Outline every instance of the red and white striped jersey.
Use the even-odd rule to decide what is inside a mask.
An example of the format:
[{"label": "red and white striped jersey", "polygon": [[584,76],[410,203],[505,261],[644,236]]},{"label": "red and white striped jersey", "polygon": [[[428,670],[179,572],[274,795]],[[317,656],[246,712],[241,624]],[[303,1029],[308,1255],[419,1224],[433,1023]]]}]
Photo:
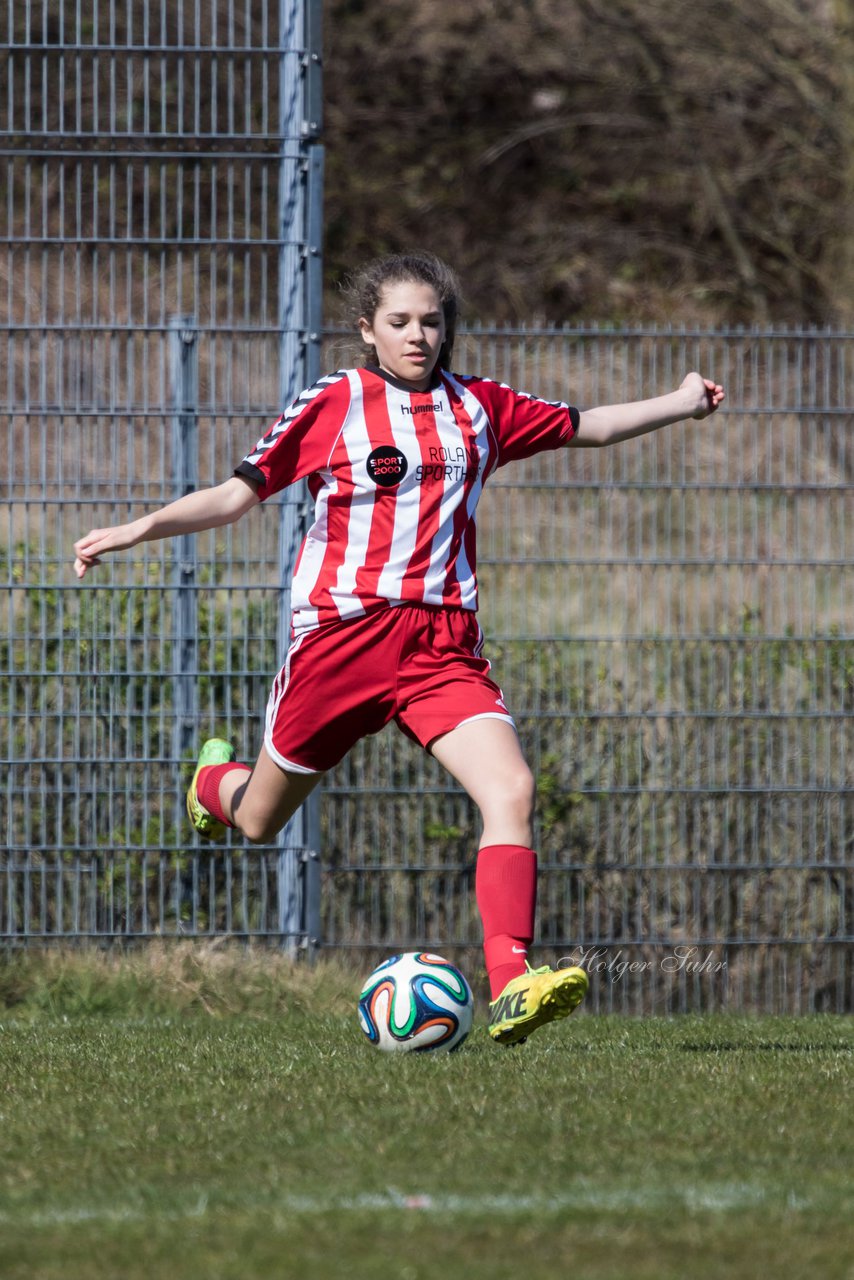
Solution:
[{"label": "red and white striped jersey", "polygon": [[407,602],[477,609],[476,552],[476,510],[484,483],[497,467],[567,443],[578,428],[578,410],[565,404],[535,398],[488,379],[439,372],[426,392],[413,392],[376,369],[338,370],[302,393],[235,470],[258,484],[262,501],[300,478],[307,477],[316,515],[300,552],[292,585],[293,623],[295,635],[328,621],[357,616],[374,609]]}]

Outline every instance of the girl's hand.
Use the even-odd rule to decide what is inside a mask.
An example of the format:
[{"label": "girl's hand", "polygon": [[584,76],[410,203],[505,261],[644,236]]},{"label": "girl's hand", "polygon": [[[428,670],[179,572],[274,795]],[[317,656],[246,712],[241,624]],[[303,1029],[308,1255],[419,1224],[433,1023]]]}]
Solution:
[{"label": "girl's hand", "polygon": [[131,524],[92,530],[74,544],[75,559],[74,568],[77,578],[83,578],[88,569],[101,563],[100,556],[107,552],[127,549],[135,545],[139,539]]},{"label": "girl's hand", "polygon": [[725,398],[725,392],[722,386],[709,379],[703,378],[699,373],[693,372],[687,375],[681,384],[680,388],[696,396],[697,410],[689,415],[695,419],[702,419],[708,416],[716,410]]},{"label": "girl's hand", "polygon": [[82,578],[89,568],[100,563],[100,557],[103,553],[128,549],[142,542],[195,533],[233,523],[258,503],[258,483],[235,475],[221,485],[190,492],[163,507],[127,524],[92,530],[73,545],[76,557],[74,567],[77,578]]}]

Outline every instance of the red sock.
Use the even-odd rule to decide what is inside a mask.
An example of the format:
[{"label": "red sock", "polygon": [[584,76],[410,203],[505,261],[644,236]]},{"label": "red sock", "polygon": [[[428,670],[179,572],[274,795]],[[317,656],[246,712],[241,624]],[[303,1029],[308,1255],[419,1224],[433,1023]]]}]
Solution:
[{"label": "red sock", "polygon": [[528,948],[533,938],[536,899],[537,854],[527,847],[515,845],[493,845],[481,849],[477,858],[475,887],[477,904],[483,921],[485,958],[492,998],[496,998],[511,979],[524,972]]},{"label": "red sock", "polygon": [[233,762],[206,766],[200,770],[196,784],[196,793],[199,800],[206,810],[215,818],[230,827],[233,825],[223,812],[220,804],[219,795],[220,782],[226,773],[235,769],[251,774],[251,767]]}]

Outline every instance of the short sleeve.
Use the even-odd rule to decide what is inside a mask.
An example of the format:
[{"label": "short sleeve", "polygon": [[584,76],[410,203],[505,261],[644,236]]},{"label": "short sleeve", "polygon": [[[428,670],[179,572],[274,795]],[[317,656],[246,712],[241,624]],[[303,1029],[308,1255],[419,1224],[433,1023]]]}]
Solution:
[{"label": "short sleeve", "polygon": [[578,409],[563,402],[553,402],[513,390],[508,386],[483,378],[460,378],[466,388],[474,394],[486,410],[498,445],[498,466],[529,457],[541,452],[561,448],[571,440],[578,430],[580,413]]},{"label": "short sleeve", "polygon": [[252,480],[258,487],[258,496],[262,501],[296,481],[325,469],[348,412],[350,400],[350,390],[346,370],[322,379],[304,391],[281,417],[277,419],[235,469],[236,474]]}]

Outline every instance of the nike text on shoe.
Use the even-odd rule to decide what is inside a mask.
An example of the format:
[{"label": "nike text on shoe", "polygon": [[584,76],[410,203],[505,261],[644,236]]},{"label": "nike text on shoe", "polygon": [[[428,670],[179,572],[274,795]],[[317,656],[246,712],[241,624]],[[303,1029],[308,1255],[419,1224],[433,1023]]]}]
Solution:
[{"label": "nike text on shoe", "polygon": [[227,764],[235,759],[235,752],[231,744],[222,739],[212,738],[203,743],[194,775],[186,796],[186,806],[190,822],[198,833],[209,840],[220,840],[225,836],[226,826],[212,815],[199,801],[196,790],[198,777],[201,769],[210,765]]},{"label": "nike text on shoe", "polygon": [[498,1044],[513,1045],[525,1040],[529,1034],[548,1022],[565,1017],[572,1013],[587,993],[589,983],[586,971],[577,967],[553,970],[549,966],[533,969],[529,965],[527,972],[511,980],[496,999],[490,1004],[489,1021],[489,1034]]}]

